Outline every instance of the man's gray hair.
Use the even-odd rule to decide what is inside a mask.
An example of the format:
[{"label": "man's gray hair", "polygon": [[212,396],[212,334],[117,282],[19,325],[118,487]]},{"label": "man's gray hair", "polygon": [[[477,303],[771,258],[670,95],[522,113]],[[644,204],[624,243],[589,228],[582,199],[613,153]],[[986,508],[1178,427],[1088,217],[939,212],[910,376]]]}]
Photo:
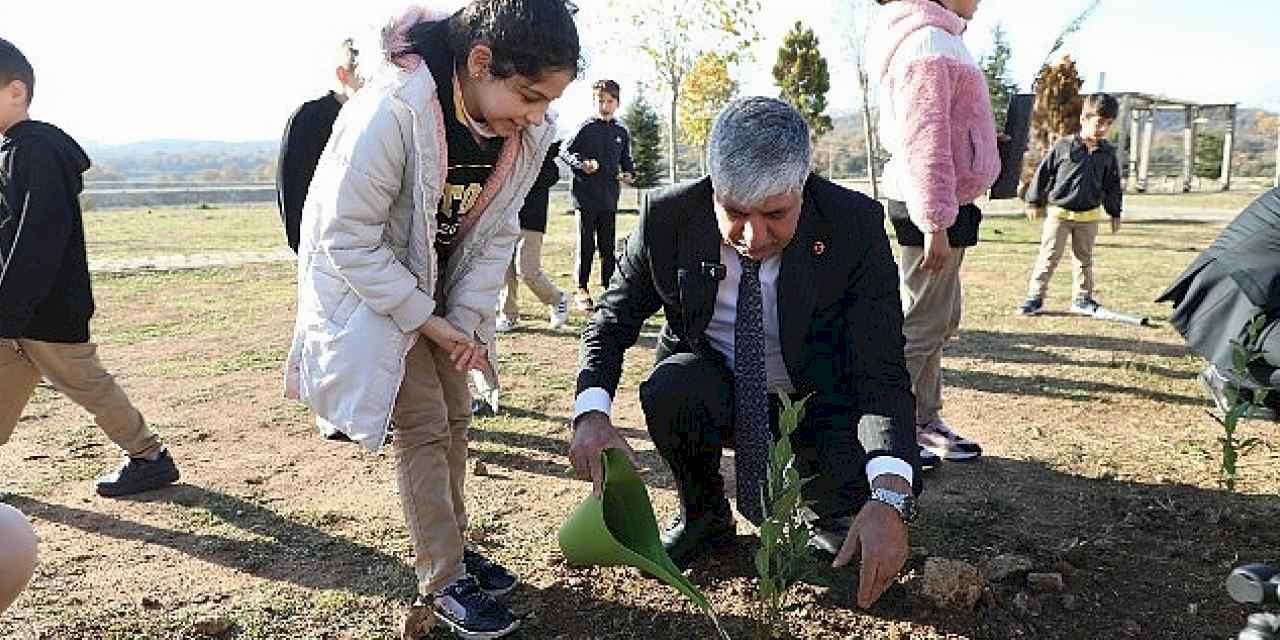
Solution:
[{"label": "man's gray hair", "polygon": [[735,99],[724,107],[715,120],[708,141],[708,164],[713,188],[719,194],[745,206],[757,204],[773,196],[802,189],[810,171],[811,148],[808,125],[798,111],[786,103],[773,98],[753,96]]}]

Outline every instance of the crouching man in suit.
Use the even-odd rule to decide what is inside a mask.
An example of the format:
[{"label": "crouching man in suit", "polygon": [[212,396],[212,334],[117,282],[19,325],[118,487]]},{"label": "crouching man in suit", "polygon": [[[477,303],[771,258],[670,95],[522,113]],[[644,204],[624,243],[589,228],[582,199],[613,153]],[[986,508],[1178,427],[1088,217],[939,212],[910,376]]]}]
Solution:
[{"label": "crouching man in suit", "polygon": [[618,270],[582,337],[570,459],[579,476],[601,486],[600,451],[608,447],[632,451],[610,420],[610,407],[618,385],[625,350],[636,343],[643,323],[661,309],[666,321],[658,340],[655,368],[639,390],[650,437],[674,474],[682,513],[662,535],[669,554],[680,565],[733,539],[736,532],[719,467],[723,447],[734,448],[737,509],[752,524],[762,522],[761,494],[769,445],[776,438],[780,392],[797,399],[810,395],[803,422],[792,438],[800,474],[814,479],[805,486],[806,499],[814,501],[816,545],[835,557],[836,567],[862,557],[858,606],[869,607],[892,582],[908,555],[908,523],[914,515],[913,479],[919,467],[913,420],[914,400],[904,358],[899,281],[877,202],[811,174],[809,130],[799,113],[779,100],[752,96],[732,101],[717,117],[708,145],[709,177],[651,196],[618,264]]}]

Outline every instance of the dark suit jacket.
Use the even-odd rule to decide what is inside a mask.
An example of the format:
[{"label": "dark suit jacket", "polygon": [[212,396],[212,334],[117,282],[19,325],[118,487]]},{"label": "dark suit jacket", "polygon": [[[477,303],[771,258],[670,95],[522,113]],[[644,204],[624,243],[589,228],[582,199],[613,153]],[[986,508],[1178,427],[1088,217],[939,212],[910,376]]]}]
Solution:
[{"label": "dark suit jacket", "polygon": [[[811,402],[846,409],[866,456],[894,455],[918,467],[914,425],[914,402],[903,354],[902,316],[898,274],[884,228],[883,208],[875,201],[812,175],[804,188],[804,201],[795,236],[783,252],[778,286],[781,344],[787,370],[798,394],[815,394]],[[709,177],[667,189],[648,198],[637,229],[630,235],[612,281],[582,339],[577,391],[598,386],[615,395],[625,350],[636,343],[643,323],[662,308],[667,322],[661,331],[657,351],[659,361],[676,352],[693,352],[709,358],[721,359],[704,334],[713,313],[718,282],[710,274],[719,262],[722,239],[716,223]]]},{"label": "dark suit jacket", "polygon": [[1156,301],[1171,301],[1175,306],[1170,319],[1193,351],[1227,371],[1233,370],[1230,340],[1242,338],[1249,322],[1261,312],[1273,319],[1280,317],[1280,187],[1262,195],[1231,222],[1209,248],[1200,255]]}]

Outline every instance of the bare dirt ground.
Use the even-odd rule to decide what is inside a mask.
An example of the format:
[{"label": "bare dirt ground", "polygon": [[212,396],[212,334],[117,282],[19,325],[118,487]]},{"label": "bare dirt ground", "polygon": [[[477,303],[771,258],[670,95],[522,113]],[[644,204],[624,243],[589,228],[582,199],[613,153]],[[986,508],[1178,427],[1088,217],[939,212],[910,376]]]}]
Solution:
[{"label": "bare dirt ground", "polygon": [[[927,476],[921,519],[912,529],[913,556],[898,583],[868,612],[852,607],[856,568],[831,571],[832,588],[803,586],[791,618],[796,638],[1227,638],[1242,626],[1247,610],[1227,599],[1221,582],[1232,567],[1246,561],[1280,561],[1280,431],[1272,424],[1248,423],[1245,432],[1269,445],[1244,457],[1236,495],[1218,486],[1218,427],[1194,378],[1199,366],[1169,327],[1141,328],[1058,314],[1027,320],[1011,313],[1025,289],[1039,231],[1021,220],[991,220],[966,262],[966,319],[945,360],[946,419],[988,450],[979,462],[946,464]],[[179,486],[123,501],[93,497],[90,479],[118,461],[118,454],[81,410],[47,389],[40,389],[11,442],[0,449],[1,491],[33,519],[41,539],[41,564],[31,588],[0,621],[0,638],[196,638],[385,638],[394,638],[414,591],[410,545],[401,519],[391,458],[316,437],[305,410],[281,398],[280,371],[293,319],[293,269],[288,263],[99,276],[94,284],[100,310],[93,329],[105,362],[168,443],[184,473]],[[526,290],[522,328],[502,338],[503,413],[474,423],[471,450],[489,473],[468,479],[471,540],[524,577],[510,602],[528,618],[518,638],[606,639],[712,638],[706,619],[670,590],[627,570],[569,568],[559,556],[555,534],[565,517],[590,489],[568,476],[566,417],[571,407],[580,316],[561,332],[545,329],[545,315]],[[1168,311],[1149,302],[1217,233],[1220,223],[1134,223],[1117,236],[1102,235],[1097,260],[1100,299],[1109,306],[1162,320]],[[1019,574],[995,583],[973,611],[941,610],[921,594],[923,564],[931,557],[983,564],[1004,553],[1026,557],[1034,571],[1062,573],[1066,590],[1040,594]],[[709,594],[733,639],[754,637],[753,537],[742,522],[737,549],[694,565],[690,576]],[[652,360],[644,346],[631,351],[616,416],[650,468],[646,478],[660,520],[676,510],[669,474],[647,440],[634,391]],[[570,284],[572,219],[555,215],[547,249],[549,270],[561,287]],[[1064,264],[1051,292],[1050,309],[1067,306],[1069,264]],[[132,255],[100,244],[101,256]],[[255,251],[271,246],[268,240],[244,242]]]}]

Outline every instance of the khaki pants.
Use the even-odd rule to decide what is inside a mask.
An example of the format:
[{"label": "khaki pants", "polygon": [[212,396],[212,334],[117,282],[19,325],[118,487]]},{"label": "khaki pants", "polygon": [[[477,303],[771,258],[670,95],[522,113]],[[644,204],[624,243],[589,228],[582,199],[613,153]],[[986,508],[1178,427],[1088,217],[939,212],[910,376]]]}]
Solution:
[{"label": "khaki pants", "polygon": [[395,429],[393,445],[396,458],[401,504],[415,552],[415,567],[420,593],[425,595],[442,588],[463,575],[463,537],[467,524],[464,491],[471,395],[468,389],[466,373],[455,371],[447,352],[425,338],[420,338],[406,357],[406,373],[393,408],[392,419]]},{"label": "khaki pants", "polygon": [[7,442],[36,386],[42,377],[60,393],[93,415],[96,423],[114,443],[132,457],[143,457],[153,454],[161,448],[160,440],[147,426],[144,419],[111,375],[102,366],[96,354],[97,347],[92,343],[53,343],[22,339],[2,339],[0,343],[0,444]]},{"label": "khaki pants", "polygon": [[500,304],[503,314],[514,321],[518,319],[519,311],[518,294],[519,282],[523,281],[543,304],[552,305],[557,304],[563,294],[554,284],[542,269],[542,249],[544,234],[536,231],[521,230],[512,263],[508,267],[505,286],[500,295]]},{"label": "khaki pants", "polygon": [[943,345],[958,329],[962,313],[962,291],[960,271],[965,253],[965,248],[953,248],[947,263],[940,272],[928,272],[919,268],[925,253],[923,247],[901,246],[904,318],[903,331],[905,339],[904,355],[916,398],[916,421],[919,426],[937,418],[942,407],[942,380],[941,369]]},{"label": "khaki pants", "polygon": [[1073,282],[1075,299],[1092,298],[1094,287],[1093,268],[1093,252],[1099,230],[1099,222],[1078,222],[1060,219],[1051,213],[1044,222],[1039,254],[1028,287],[1028,297],[1043,299],[1047,293],[1052,275],[1063,255],[1067,239],[1071,240],[1074,267]]}]

